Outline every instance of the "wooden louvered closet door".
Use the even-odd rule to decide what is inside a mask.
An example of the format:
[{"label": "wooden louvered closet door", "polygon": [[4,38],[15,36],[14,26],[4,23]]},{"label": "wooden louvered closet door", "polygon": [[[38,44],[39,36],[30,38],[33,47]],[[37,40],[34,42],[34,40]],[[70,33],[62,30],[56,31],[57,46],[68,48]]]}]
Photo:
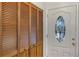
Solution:
[{"label": "wooden louvered closet door", "polygon": [[39,8],[34,5],[30,3],[21,2],[15,3],[17,2],[1,2],[0,5],[1,5],[0,10],[1,11],[0,14],[0,56],[10,56],[8,57],[13,56],[23,56],[21,57],[26,56],[32,57],[36,57],[40,56],[39,57],[43,56],[43,11],[38,9],[41,9]]},{"label": "wooden louvered closet door", "polygon": [[37,28],[36,30],[37,24],[37,9],[32,6],[31,7],[31,15],[30,28],[30,56],[35,57],[36,55],[36,32]]},{"label": "wooden louvered closet door", "polygon": [[29,43],[28,38],[29,40],[28,36],[29,24],[29,5],[24,3],[20,3],[20,27],[19,31],[20,29],[20,34],[19,38],[20,42],[19,46],[20,48],[20,55],[18,56],[28,56],[28,50],[29,46],[28,43],[29,45],[28,41]]},{"label": "wooden louvered closet door", "polygon": [[17,3],[9,2],[11,3],[7,2],[2,2],[2,12],[1,10],[2,14],[1,12],[2,16],[2,51],[3,49],[2,54],[4,56],[14,56],[17,52],[17,28],[16,30],[17,22]]}]

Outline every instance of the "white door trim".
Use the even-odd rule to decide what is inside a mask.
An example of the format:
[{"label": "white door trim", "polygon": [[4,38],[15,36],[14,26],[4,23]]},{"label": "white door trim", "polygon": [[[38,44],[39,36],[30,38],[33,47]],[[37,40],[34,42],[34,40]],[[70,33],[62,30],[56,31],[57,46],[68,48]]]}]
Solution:
[{"label": "white door trim", "polygon": [[79,18],[79,3],[77,3],[76,7],[77,5],[77,10],[76,14],[77,12],[76,18],[77,16],[76,25],[76,54],[77,58],[79,55],[78,51],[79,53],[79,42],[78,38],[79,34],[78,31],[79,33],[79,20],[78,22]]}]

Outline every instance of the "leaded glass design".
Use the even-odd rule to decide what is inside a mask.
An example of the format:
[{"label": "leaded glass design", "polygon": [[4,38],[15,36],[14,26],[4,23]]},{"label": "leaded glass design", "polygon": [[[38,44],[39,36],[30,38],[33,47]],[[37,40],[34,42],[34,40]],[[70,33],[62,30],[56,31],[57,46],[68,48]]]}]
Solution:
[{"label": "leaded glass design", "polygon": [[56,38],[59,42],[63,41],[65,34],[65,24],[64,20],[62,16],[59,16],[57,19],[55,26],[55,30]]}]

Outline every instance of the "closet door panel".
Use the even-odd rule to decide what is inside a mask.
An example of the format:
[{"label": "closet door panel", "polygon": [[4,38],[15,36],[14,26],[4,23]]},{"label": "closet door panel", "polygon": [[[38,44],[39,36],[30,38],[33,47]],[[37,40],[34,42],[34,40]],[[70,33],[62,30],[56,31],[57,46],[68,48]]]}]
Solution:
[{"label": "closet door panel", "polygon": [[37,9],[33,6],[31,6],[31,17],[30,26],[31,24],[30,29],[30,56],[35,57],[36,55],[36,37],[37,39],[36,35],[37,27],[36,29],[37,25]]},{"label": "closet door panel", "polygon": [[[29,5],[28,5],[24,3],[20,3],[20,30],[19,28],[20,32],[20,37],[19,35],[20,41],[20,49],[24,49],[28,50],[29,46],[28,43],[29,45],[28,41],[29,43],[28,38],[29,40],[28,36],[28,32],[29,22]],[[26,53],[26,52],[25,51],[25,53]]]},{"label": "closet door panel", "polygon": [[3,2],[2,5],[2,31],[3,29],[2,35],[3,39],[2,37],[2,43],[3,47],[2,45],[3,52],[2,50],[3,54],[3,56],[11,56],[9,55],[13,56],[11,55],[16,54],[17,50],[16,46],[17,48],[16,44],[17,40],[16,34],[17,35],[16,29],[17,21],[16,23],[17,17],[17,3],[9,2],[11,3],[5,2]]},{"label": "closet door panel", "polygon": [[28,26],[29,20],[29,6],[27,4],[23,3],[21,3],[20,11],[21,9],[20,14],[20,48],[26,48],[27,50],[28,46],[28,28],[29,24]]}]

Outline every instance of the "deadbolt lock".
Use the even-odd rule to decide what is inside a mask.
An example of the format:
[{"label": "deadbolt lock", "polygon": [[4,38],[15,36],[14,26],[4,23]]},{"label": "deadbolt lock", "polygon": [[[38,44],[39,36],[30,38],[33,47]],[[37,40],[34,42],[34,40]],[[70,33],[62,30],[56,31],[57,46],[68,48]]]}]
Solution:
[{"label": "deadbolt lock", "polygon": [[75,39],[76,38],[72,38],[73,42]]},{"label": "deadbolt lock", "polygon": [[72,43],[73,46],[75,46],[75,43]]}]

